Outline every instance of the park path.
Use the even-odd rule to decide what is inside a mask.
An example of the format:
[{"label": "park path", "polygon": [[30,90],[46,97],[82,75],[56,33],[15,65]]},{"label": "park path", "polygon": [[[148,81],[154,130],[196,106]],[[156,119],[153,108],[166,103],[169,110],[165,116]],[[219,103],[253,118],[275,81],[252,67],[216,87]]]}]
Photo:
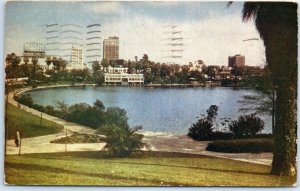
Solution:
[{"label": "park path", "polygon": [[[197,141],[193,140],[186,135],[182,135],[156,132],[141,132],[144,136],[143,141],[150,146],[150,150],[155,151],[176,152],[196,154],[217,157],[235,160],[267,165],[271,165],[272,159],[272,153],[261,153],[257,154],[249,153],[223,153],[207,151],[205,149],[208,143],[204,141]],[[66,132],[68,136],[69,136],[75,132],[86,134],[95,133],[95,130],[88,127],[65,121],[59,118],[42,113],[43,118],[54,122],[64,126],[64,130],[58,133],[49,135],[22,139],[21,154],[34,153],[49,153],[58,152],[81,151],[100,151],[105,145],[105,143],[96,143],[74,144],[58,144],[50,143],[50,141],[66,136]],[[15,106],[19,107],[25,111],[37,116],[41,116],[41,112],[35,110],[23,105],[21,105],[13,99],[14,94],[26,91],[31,89],[22,89],[21,91],[9,93],[8,101]],[[20,150],[15,145],[13,140],[8,140],[6,150],[7,154],[18,154]]]}]

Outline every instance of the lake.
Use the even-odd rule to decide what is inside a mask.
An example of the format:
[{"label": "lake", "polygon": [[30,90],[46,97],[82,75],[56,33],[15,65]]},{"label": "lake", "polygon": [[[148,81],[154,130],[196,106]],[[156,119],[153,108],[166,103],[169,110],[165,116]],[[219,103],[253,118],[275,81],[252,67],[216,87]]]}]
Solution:
[{"label": "lake", "polygon": [[[193,123],[197,122],[198,118],[202,114],[206,114],[206,110],[212,105],[218,105],[219,107],[217,122],[222,120],[220,118],[228,117],[226,118],[236,119],[242,114],[239,110],[242,105],[237,101],[242,100],[243,95],[249,95],[254,93],[249,90],[228,88],[223,87],[205,88],[155,88],[133,87],[97,87],[88,86],[84,87],[68,87],[36,90],[29,92],[33,99],[34,103],[42,105],[49,105],[56,106],[58,101],[64,101],[67,105],[84,102],[92,105],[96,99],[102,100],[106,108],[114,106],[119,107],[127,111],[130,126],[143,125],[143,131],[151,131],[177,133],[187,133],[189,128]],[[264,133],[271,133],[271,116],[260,116],[265,122],[265,126]],[[218,128],[221,129],[220,125]]]}]

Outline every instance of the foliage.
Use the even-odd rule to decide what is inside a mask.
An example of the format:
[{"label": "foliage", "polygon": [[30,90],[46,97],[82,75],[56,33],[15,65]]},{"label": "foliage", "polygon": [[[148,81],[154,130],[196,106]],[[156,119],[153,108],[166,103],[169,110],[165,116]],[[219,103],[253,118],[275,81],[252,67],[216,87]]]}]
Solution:
[{"label": "foliage", "polygon": [[99,129],[99,133],[100,133],[105,136],[103,139],[106,144],[103,150],[107,150],[112,156],[119,157],[126,157],[128,156],[133,152],[141,149],[146,145],[142,142],[143,136],[142,134],[140,134],[135,133],[142,128],[130,128],[127,126],[119,126],[115,124],[108,124],[103,126]]},{"label": "foliage", "polygon": [[192,125],[189,129],[188,136],[196,140],[202,140],[200,141],[208,140],[212,140],[214,136],[213,129],[213,123],[217,115],[218,108],[219,107],[215,105],[211,105],[209,109],[205,112],[207,112],[207,116],[203,118],[199,119],[197,123]]},{"label": "foliage", "polygon": [[207,119],[213,121],[211,120],[215,120],[218,114],[217,111],[218,113],[218,106],[214,105],[211,105],[209,109],[207,111]]},{"label": "foliage", "polygon": [[31,96],[29,95],[31,94],[23,94],[25,95],[21,95],[21,96],[16,98],[16,100],[20,103],[29,107],[32,107],[34,103],[33,104],[33,100]]},{"label": "foliage", "polygon": [[274,144],[273,139],[271,138],[257,138],[255,139],[240,139],[221,141],[222,140],[211,142],[213,143],[208,143],[206,150],[211,151],[217,152],[232,153],[254,153],[269,152],[273,152]]},{"label": "foliage", "polygon": [[98,84],[99,85],[103,84],[105,82],[104,75],[102,71],[95,71],[93,74],[93,79],[94,83]]},{"label": "foliage", "polygon": [[297,3],[291,2],[245,2],[243,9],[243,20],[246,21],[254,17],[255,21],[256,27],[263,41],[266,48],[266,60],[271,73],[272,84],[276,87],[275,114],[275,125],[273,130],[275,147],[271,173],[275,175],[283,175],[294,176],[296,173],[296,129],[295,125],[296,119],[296,112],[295,108],[297,95],[298,47],[297,39],[298,31],[297,10],[298,6]]},{"label": "foliage", "polygon": [[252,114],[248,115],[240,116],[238,120],[234,120],[229,123],[229,129],[235,136],[236,137],[240,138],[245,137],[249,137],[253,136],[262,131],[264,127],[264,123],[260,118],[255,116],[255,114]]},{"label": "foliage", "polygon": [[213,125],[212,121],[205,118],[201,119],[199,119],[197,123],[192,125],[189,129],[188,136],[196,140],[202,141],[211,140],[213,136]]},{"label": "foliage", "polygon": [[74,132],[71,136],[68,136],[53,140],[54,141],[50,141],[50,143],[67,144],[87,143],[102,143],[103,141],[102,137],[98,135],[94,134],[83,134]]}]

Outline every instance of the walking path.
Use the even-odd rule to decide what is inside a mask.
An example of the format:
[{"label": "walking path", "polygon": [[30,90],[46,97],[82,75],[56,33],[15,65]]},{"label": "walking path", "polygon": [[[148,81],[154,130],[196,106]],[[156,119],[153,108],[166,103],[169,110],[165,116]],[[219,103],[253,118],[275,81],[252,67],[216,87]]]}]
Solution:
[{"label": "walking path", "polygon": [[[150,146],[150,150],[155,151],[176,152],[196,154],[230,159],[260,164],[271,165],[272,159],[272,153],[261,153],[257,154],[249,153],[222,153],[207,151],[205,149],[208,142],[202,141],[197,141],[193,140],[186,135],[181,135],[153,132],[141,132],[144,136],[144,142]],[[57,123],[64,126],[64,130],[55,134],[37,137],[22,139],[22,143],[21,150],[15,146],[14,140],[8,140],[7,145],[7,154],[17,154],[21,151],[21,154],[32,153],[44,153],[76,151],[100,151],[105,145],[105,143],[68,144],[58,144],[50,143],[50,141],[66,136],[66,132],[68,136],[75,132],[87,134],[95,133],[95,130],[88,127],[65,121],[59,118],[42,113],[43,118]],[[8,101],[15,106],[21,106],[20,108],[27,112],[31,113],[38,116],[41,116],[41,112],[35,110],[23,105],[21,105],[13,99],[15,93],[21,93],[30,89],[24,89],[20,91],[10,93],[8,97]]]}]

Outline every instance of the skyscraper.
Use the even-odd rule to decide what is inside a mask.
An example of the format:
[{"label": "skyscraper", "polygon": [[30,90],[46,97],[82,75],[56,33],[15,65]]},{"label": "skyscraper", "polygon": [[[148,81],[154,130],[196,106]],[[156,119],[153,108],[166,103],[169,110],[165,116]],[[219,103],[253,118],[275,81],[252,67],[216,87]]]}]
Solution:
[{"label": "skyscraper", "polygon": [[119,58],[119,37],[109,37],[108,39],[104,39],[103,44],[103,58],[109,60],[118,60]]},{"label": "skyscraper", "polygon": [[83,37],[82,26],[74,24],[47,24],[45,32],[46,32],[46,55],[52,57],[62,58],[68,62],[67,68],[72,69],[74,68],[79,69],[83,68],[82,52],[83,46]]},{"label": "skyscraper", "polygon": [[228,66],[230,67],[237,68],[244,67],[245,65],[245,56],[243,56],[239,54],[238,54],[234,56],[229,56],[228,59]]}]

